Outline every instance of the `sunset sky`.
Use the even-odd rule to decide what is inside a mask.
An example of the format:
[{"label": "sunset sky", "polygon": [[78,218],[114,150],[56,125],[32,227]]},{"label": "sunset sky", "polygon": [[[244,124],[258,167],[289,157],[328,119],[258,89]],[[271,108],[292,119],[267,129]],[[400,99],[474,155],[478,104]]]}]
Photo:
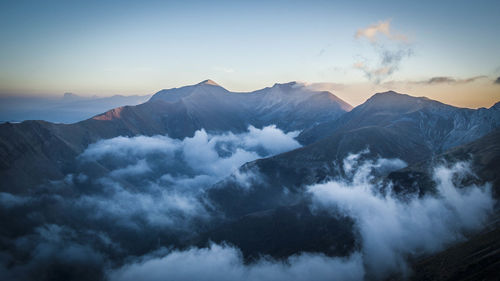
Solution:
[{"label": "sunset sky", "polygon": [[302,81],[315,88],[331,91],[353,105],[357,105],[376,92],[390,89],[417,96],[426,96],[449,104],[466,107],[488,107],[500,100],[500,5],[500,0],[486,1],[79,1],[0,1],[0,95],[61,95],[67,91],[81,95],[150,94],[161,89],[193,84],[209,78],[231,91],[250,91],[287,81]]}]

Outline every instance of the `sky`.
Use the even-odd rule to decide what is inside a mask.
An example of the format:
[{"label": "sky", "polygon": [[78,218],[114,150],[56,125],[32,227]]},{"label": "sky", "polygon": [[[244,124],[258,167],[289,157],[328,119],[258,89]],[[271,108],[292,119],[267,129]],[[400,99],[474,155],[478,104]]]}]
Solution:
[{"label": "sky", "polygon": [[61,95],[67,91],[81,95],[150,94],[162,89],[194,84],[209,78],[232,91],[250,91],[290,81],[302,81],[314,87],[329,90],[353,105],[359,104],[377,91],[394,90],[417,96],[425,96],[458,106],[469,107],[488,107],[500,100],[500,71],[500,38],[498,31],[500,24],[500,2],[496,1],[24,1],[4,1],[0,5],[0,95]]}]

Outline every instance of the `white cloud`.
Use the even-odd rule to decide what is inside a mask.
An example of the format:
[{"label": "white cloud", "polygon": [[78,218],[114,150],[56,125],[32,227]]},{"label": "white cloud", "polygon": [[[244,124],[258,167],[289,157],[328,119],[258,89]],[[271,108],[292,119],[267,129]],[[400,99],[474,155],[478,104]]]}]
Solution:
[{"label": "white cloud", "polygon": [[[111,280],[352,280],[363,280],[367,278],[384,278],[395,270],[408,274],[406,258],[432,253],[464,238],[464,234],[480,229],[492,210],[494,202],[488,185],[457,188],[453,183],[462,175],[470,173],[470,167],[462,162],[450,167],[437,167],[434,171],[434,179],[437,185],[437,194],[420,198],[410,197],[401,200],[391,192],[391,186],[377,181],[375,175],[403,167],[405,163],[398,159],[382,159],[363,161],[363,154],[369,151],[350,155],[342,162],[345,176],[326,183],[310,186],[308,190],[312,196],[312,210],[325,210],[353,218],[360,237],[360,248],[346,257],[327,257],[321,254],[303,253],[280,261],[264,257],[252,263],[246,263],[238,249],[232,246],[212,244],[207,248],[168,251],[164,248],[151,254],[156,245],[172,245],[159,243],[160,236],[180,233],[190,235],[198,230],[194,226],[210,221],[209,202],[204,201],[203,192],[212,183],[224,177],[222,171],[233,166],[223,162],[239,163],[246,161],[245,157],[234,157],[239,150],[254,153],[259,157],[297,146],[293,140],[296,132],[286,134],[273,127],[260,129],[250,128],[248,132],[241,134],[211,135],[201,131],[194,137],[179,141],[163,137],[145,137],[103,141],[90,146],[91,152],[87,156],[102,159],[112,156],[111,171],[115,175],[98,178],[81,176],[83,181],[94,181],[84,187],[99,188],[95,191],[84,190],[73,198],[71,183],[78,183],[81,173],[76,173],[62,181],[66,186],[57,190],[63,192],[31,198],[0,193],[0,203],[7,202],[5,206],[18,206],[33,202],[35,207],[48,206],[55,212],[65,211],[70,222],[65,225],[45,224],[51,213],[38,210],[29,214],[31,218],[42,217],[42,222],[25,235],[12,242],[16,249],[32,259],[13,267],[9,265],[14,258],[0,259],[0,272],[13,280],[28,279],[27,274],[35,275],[46,270],[52,264],[85,268],[86,272],[100,273],[104,264],[123,261],[110,260],[107,255],[118,255],[127,261],[126,265],[108,272]],[[231,175],[231,179],[242,182],[246,189],[261,179],[259,172],[250,170],[245,172],[239,171]],[[204,161],[195,162],[197,153],[212,155]],[[126,184],[129,179],[140,181],[136,184]],[[205,168],[212,163],[221,169]],[[144,238],[131,241],[138,233]],[[83,226],[93,226],[95,229],[78,229]],[[172,166],[184,166],[178,170],[170,170]],[[131,177],[133,171],[140,171]]]},{"label": "white cloud", "polygon": [[[296,131],[285,133],[279,129],[274,125],[270,125],[259,129],[252,126],[247,127],[249,132],[235,135],[231,133],[220,135],[209,135],[203,130],[197,131],[193,137],[184,139],[183,144],[183,151],[184,159],[194,168],[202,172],[215,175],[227,175],[232,172],[245,163],[260,158],[284,152],[300,147],[300,144],[294,139],[300,133]],[[231,154],[227,157],[220,157],[218,149]]]},{"label": "white cloud", "polygon": [[453,178],[459,175],[470,172],[470,168],[463,163],[459,163],[449,168],[442,166],[435,169],[434,176],[437,186],[437,195],[428,195],[422,198],[412,197],[402,201],[392,194],[390,185],[384,187],[388,189],[387,193],[380,192],[380,183],[376,182],[371,175],[373,169],[380,168],[379,164],[400,165],[397,161],[391,161],[361,162],[360,155],[356,154],[346,158],[344,167],[348,178],[310,186],[309,191],[313,196],[314,208],[324,209],[332,211],[339,211],[345,215],[354,218],[362,240],[362,252],[367,274],[373,275],[378,278],[383,278],[393,272],[409,273],[406,261],[406,256],[417,256],[424,253],[432,253],[440,250],[451,243],[464,239],[464,233],[480,229],[493,208],[494,202],[491,195],[490,186],[471,186],[460,189],[453,184]]},{"label": "white cloud", "polygon": [[0,207],[7,208],[12,208],[18,206],[23,205],[29,202],[29,198],[27,197],[20,196],[5,192],[0,192]]},{"label": "white cloud", "polygon": [[252,126],[249,127],[249,133],[243,139],[245,146],[249,148],[253,148],[261,146],[272,154],[276,154],[298,148],[301,145],[294,139],[299,135],[300,131],[293,131],[285,134],[282,130],[277,129],[275,125],[272,125],[259,129]]},{"label": "white cloud", "polygon": [[[221,177],[230,173],[246,162],[254,160],[259,158],[259,154],[254,151],[248,151],[238,146],[239,137],[231,134],[219,136],[210,136],[203,130],[201,130],[196,132],[192,138],[186,138],[183,142],[182,150],[185,161],[193,168],[201,173],[217,176]],[[229,150],[231,154],[226,157],[220,157],[216,147],[220,142],[224,146],[225,153]],[[236,145],[236,149],[232,147]]]},{"label": "white cloud", "polygon": [[170,154],[179,146],[180,140],[172,139],[167,136],[155,136],[149,137],[145,136],[127,137],[120,136],[110,139],[102,140],[90,145],[80,156],[83,160],[98,160],[107,155],[112,155],[117,157],[138,156],[143,156],[149,153],[157,152],[161,153]]},{"label": "white cloud", "polygon": [[308,188],[313,197],[313,210],[326,210],[337,216],[339,211],[343,215],[353,218],[361,238],[361,249],[344,258],[326,257],[320,254],[305,253],[290,257],[285,262],[264,258],[249,264],[244,263],[242,256],[238,249],[231,246],[213,244],[206,248],[192,248],[184,251],[178,250],[166,254],[146,256],[109,273],[111,280],[135,280],[139,278],[152,281],[157,280],[363,280],[367,278],[382,279],[395,272],[400,272],[404,278],[410,274],[406,261],[406,257],[432,253],[442,249],[452,243],[464,239],[464,233],[480,229],[492,210],[494,202],[492,198],[489,186],[469,186],[459,190],[452,182],[459,175],[470,173],[470,169],[465,163],[459,163],[447,168],[443,166],[437,167],[434,172],[434,179],[437,185],[437,194],[421,198],[411,197],[401,200],[392,194],[390,185],[384,186],[373,177],[374,172],[385,172],[407,166],[404,162],[398,159],[382,159],[363,161],[362,156],[369,151],[349,155],[342,163],[346,177],[322,184],[313,185]]},{"label": "white cloud", "polygon": [[210,203],[203,200],[204,191],[218,181],[234,173],[231,178],[246,186],[258,180],[257,171],[243,173],[237,169],[244,163],[299,147],[299,143],[294,139],[299,132],[284,133],[274,125],[260,129],[250,126],[247,132],[236,134],[230,133],[215,135],[209,134],[203,129],[195,132],[194,136],[180,140],[172,139],[167,136],[154,136],[120,137],[100,141],[91,145],[79,156],[82,161],[98,160],[110,170],[109,174],[93,180],[99,187],[100,193],[84,195],[75,201],[75,207],[94,210],[89,216],[97,220],[109,217],[113,217],[118,225],[129,228],[138,228],[144,222],[152,226],[165,227],[172,229],[186,229],[194,219],[207,219],[209,215],[206,209]]},{"label": "white cloud", "polygon": [[84,195],[79,198],[74,200],[75,207],[85,210],[94,210],[87,216],[95,220],[106,219],[113,219],[117,225],[122,227],[138,229],[144,220],[148,225],[159,227],[167,227],[178,230],[188,228],[193,218],[204,219],[208,218],[207,212],[202,204],[194,194],[182,190],[168,189],[153,183],[143,186],[141,191],[128,190],[119,183],[108,178],[100,179],[102,187],[106,189],[106,194],[101,194]]},{"label": "white cloud", "polygon": [[144,173],[151,171],[151,170],[147,162],[143,159],[142,159],[137,162],[137,163],[126,166],[127,167],[117,169],[112,171],[110,174],[112,177],[137,176]]},{"label": "white cloud", "polygon": [[127,265],[115,271],[110,272],[109,276],[111,281],[143,280],[147,281],[172,280],[180,281],[185,280],[212,280],[222,281],[245,280],[252,281],[281,280],[285,281],[292,280],[298,281],[303,280],[362,280],[364,275],[361,256],[359,254],[355,254],[348,258],[332,258],[316,254],[304,254],[290,257],[286,262],[267,259],[262,259],[255,263],[248,265],[244,264],[241,253],[235,248],[229,246],[212,244],[209,248],[194,248],[184,251],[174,251],[162,257],[152,257],[139,262]]}]

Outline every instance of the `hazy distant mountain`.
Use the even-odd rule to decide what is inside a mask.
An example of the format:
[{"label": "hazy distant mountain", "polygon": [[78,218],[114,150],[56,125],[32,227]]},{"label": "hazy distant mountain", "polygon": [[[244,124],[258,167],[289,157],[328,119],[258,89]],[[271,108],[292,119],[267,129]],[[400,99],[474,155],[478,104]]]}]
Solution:
[{"label": "hazy distant mountain", "polygon": [[151,95],[136,95],[128,96],[116,95],[109,97],[84,97],[71,93],[65,93],[62,98],[24,97],[15,97],[11,96],[5,97],[0,97],[0,122],[19,122],[27,120],[41,120],[58,123],[74,123],[89,118],[112,108],[127,105],[136,105],[147,101]]}]

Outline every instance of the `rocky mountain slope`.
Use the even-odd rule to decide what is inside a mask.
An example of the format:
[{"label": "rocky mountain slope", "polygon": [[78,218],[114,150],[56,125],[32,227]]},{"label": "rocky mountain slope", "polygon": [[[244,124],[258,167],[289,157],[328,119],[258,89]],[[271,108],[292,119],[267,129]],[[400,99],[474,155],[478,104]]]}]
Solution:
[{"label": "rocky mountain slope", "polygon": [[292,82],[284,84],[275,84],[274,86],[248,93],[232,93],[210,80],[206,80],[196,85],[160,91],[152,97],[151,101],[162,101],[184,107],[190,118],[197,129],[204,128],[208,130],[220,130],[241,129],[239,124],[252,124],[259,127],[272,124],[286,131],[295,130],[302,130],[318,123],[334,120],[344,113],[352,109],[350,105],[328,92],[319,92],[310,90],[303,85],[296,82]]},{"label": "rocky mountain slope", "polygon": [[464,184],[468,184],[472,183],[481,184],[488,182],[492,185],[493,194],[496,198],[500,198],[500,174],[497,172],[500,171],[500,130],[498,129],[477,140],[467,144],[455,147],[445,152],[420,162],[415,163],[401,170],[395,171],[390,173],[387,178],[395,184],[395,189],[404,192],[417,192],[421,194],[433,191],[432,174],[431,167],[445,163],[454,163],[460,161],[467,161],[471,163],[471,167],[474,175],[468,177],[465,175],[461,180]]},{"label": "rocky mountain slope", "polygon": [[340,132],[346,132],[372,126],[386,129],[396,134],[404,136],[415,142],[422,144],[429,151],[435,153],[442,152],[452,147],[470,142],[500,126],[500,102],[489,108],[471,109],[454,107],[423,97],[414,97],[390,91],[376,94],[341,118],[337,120],[332,120],[318,125],[301,133],[299,139],[304,143],[311,143]]}]

